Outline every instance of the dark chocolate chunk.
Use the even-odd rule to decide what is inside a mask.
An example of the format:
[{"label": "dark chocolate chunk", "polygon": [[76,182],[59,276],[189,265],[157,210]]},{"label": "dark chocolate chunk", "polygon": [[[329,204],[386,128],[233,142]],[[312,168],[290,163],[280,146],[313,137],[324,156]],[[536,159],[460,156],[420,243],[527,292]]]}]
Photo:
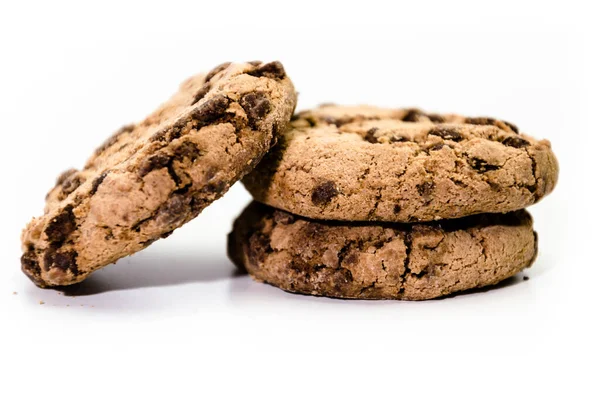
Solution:
[{"label": "dark chocolate chunk", "polygon": [[423,112],[418,109],[408,109],[406,114],[401,118],[402,121],[409,122],[418,122],[421,116],[426,116]]},{"label": "dark chocolate chunk", "polygon": [[153,170],[163,168],[168,166],[171,160],[171,157],[164,153],[158,153],[146,159],[140,166],[138,173],[139,177],[143,177]]},{"label": "dark chocolate chunk", "polygon": [[212,79],[215,75],[224,70],[231,65],[231,62],[226,62],[219,65],[214,68],[209,72],[207,74],[205,77],[205,82],[207,82]]},{"label": "dark chocolate chunk", "polygon": [[517,126],[509,122],[503,120],[502,122],[507,126],[514,132],[517,134],[519,134],[519,130]]},{"label": "dark chocolate chunk", "polygon": [[32,250],[25,252],[21,257],[21,262],[22,270],[27,274],[38,276],[40,275],[41,271],[35,252]]},{"label": "dark chocolate chunk", "polygon": [[366,134],[364,139],[368,142],[371,143],[378,143],[378,141],[376,137],[375,138],[375,134],[378,130],[378,128],[374,127],[370,129],[369,129]]},{"label": "dark chocolate chunk", "polygon": [[497,165],[493,165],[488,163],[484,160],[479,158],[471,158],[469,161],[470,166],[480,172],[484,172],[496,170],[500,168],[502,168],[501,167]]},{"label": "dark chocolate chunk", "polygon": [[426,199],[430,199],[435,187],[435,183],[430,181],[419,184],[416,187],[419,194],[420,195]]},{"label": "dark chocolate chunk", "polygon": [[50,249],[45,253],[44,258],[44,266],[47,271],[53,268],[58,268],[64,271],[71,271],[75,276],[79,274],[79,271],[76,263],[77,253],[72,250],[64,252],[60,252],[54,251]]},{"label": "dark chocolate chunk", "polygon": [[465,119],[465,123],[467,124],[478,125],[496,125],[496,120],[492,118],[484,117],[477,117],[475,118],[469,117]]},{"label": "dark chocolate chunk", "polygon": [[52,243],[63,243],[68,237],[76,228],[76,219],[73,213],[73,205],[67,205],[59,214],[51,220],[45,230],[48,240]]},{"label": "dark chocolate chunk", "polygon": [[95,194],[97,192],[98,188],[102,183],[108,174],[108,172],[106,171],[104,172],[103,172],[92,182],[92,186],[90,192],[91,195]]},{"label": "dark chocolate chunk", "polygon": [[61,185],[62,192],[65,198],[67,196],[77,189],[85,180],[79,175],[75,173],[70,176],[63,181]]},{"label": "dark chocolate chunk", "polygon": [[505,145],[516,148],[520,148],[529,146],[530,144],[528,141],[522,138],[514,136],[510,136],[506,138],[501,142]]},{"label": "dark chocolate chunk", "polygon": [[244,95],[240,100],[240,104],[245,111],[249,122],[250,127],[255,128],[258,121],[263,119],[271,110],[271,105],[266,95],[262,93],[258,92],[252,92]]},{"label": "dark chocolate chunk", "polygon": [[399,142],[405,142],[409,140],[406,137],[402,136],[393,136],[390,138],[390,142],[392,143]]},{"label": "dark chocolate chunk", "polygon": [[443,116],[438,114],[433,114],[431,113],[426,115],[432,123],[443,123],[445,120]]},{"label": "dark chocolate chunk", "polygon": [[282,79],[286,77],[286,73],[282,64],[278,61],[274,61],[263,65],[254,70],[255,71],[248,72],[248,74],[257,77],[266,77],[276,79]]},{"label": "dark chocolate chunk", "polygon": [[187,218],[190,212],[190,206],[191,198],[186,195],[174,194],[168,201],[161,206],[156,217],[156,220],[159,225],[176,226]]},{"label": "dark chocolate chunk", "polygon": [[71,168],[61,173],[58,177],[56,181],[55,186],[57,186],[61,185],[69,178],[73,175],[77,173],[78,171],[77,169]]},{"label": "dark chocolate chunk", "polygon": [[194,96],[194,97],[191,104],[189,105],[193,105],[195,104],[206,96],[206,94],[210,91],[211,87],[211,86],[210,82],[206,82],[203,86],[203,87],[198,90]]},{"label": "dark chocolate chunk", "polygon": [[463,135],[456,129],[451,127],[437,126],[431,129],[428,134],[441,137],[442,139],[456,141],[460,141],[464,139]]},{"label": "dark chocolate chunk", "polygon": [[444,143],[438,143],[432,146],[427,149],[429,151],[435,151],[440,150],[445,146]]},{"label": "dark chocolate chunk", "polygon": [[209,100],[204,103],[193,112],[192,116],[197,122],[197,127],[195,128],[200,128],[224,116],[229,105],[229,99],[223,95],[219,95]]},{"label": "dark chocolate chunk", "polygon": [[337,190],[335,185],[333,181],[328,181],[321,184],[314,188],[311,196],[311,200],[313,204],[318,205],[324,205],[330,202],[333,198],[339,194],[338,190]]}]

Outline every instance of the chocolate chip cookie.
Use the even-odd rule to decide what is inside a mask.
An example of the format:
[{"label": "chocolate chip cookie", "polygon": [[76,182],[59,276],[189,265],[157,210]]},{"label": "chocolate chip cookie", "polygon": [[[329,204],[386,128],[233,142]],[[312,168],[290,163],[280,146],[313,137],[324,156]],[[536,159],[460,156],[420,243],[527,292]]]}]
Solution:
[{"label": "chocolate chip cookie", "polygon": [[229,236],[229,255],[238,266],[247,270],[253,278],[292,292],[341,298],[422,300],[434,298],[465,290],[496,284],[531,265],[537,255],[537,236],[532,227],[532,218],[525,210],[503,214],[482,214],[459,219],[413,224],[319,221],[300,217],[253,201],[237,219]]},{"label": "chocolate chip cookie", "polygon": [[352,107],[327,105],[297,115],[288,130],[283,133],[279,143],[265,158],[256,169],[244,178],[244,184],[256,200],[293,213],[315,219],[362,221],[418,222],[461,217],[479,213],[503,213],[527,207],[551,192],[557,181],[558,165],[548,140],[539,141],[520,133],[516,126],[508,122],[489,118],[471,118],[454,115],[429,114],[415,109],[382,109],[368,106]]},{"label": "chocolate chip cookie", "polygon": [[121,128],[98,148],[82,170],[69,170],[58,177],[55,187],[48,193],[44,215],[31,221],[22,233],[22,270],[39,286],[67,285],[81,281],[95,270],[146,247],[158,239],[169,235],[176,229],[196,216],[209,204],[223,195],[232,184],[251,170],[274,143],[276,135],[287,125],[295,108],[296,93],[280,62],[251,62],[239,64],[222,64],[206,74],[194,76],[183,83],[178,92],[142,122]]}]

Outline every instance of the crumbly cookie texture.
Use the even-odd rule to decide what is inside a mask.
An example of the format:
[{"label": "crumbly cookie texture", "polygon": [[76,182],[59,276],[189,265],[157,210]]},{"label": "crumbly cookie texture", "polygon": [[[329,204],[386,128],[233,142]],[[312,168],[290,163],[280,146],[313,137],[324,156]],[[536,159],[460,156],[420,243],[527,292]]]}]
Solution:
[{"label": "crumbly cookie texture", "polygon": [[495,284],[517,273],[532,264],[537,254],[537,236],[532,227],[532,217],[523,210],[506,214],[487,214],[437,222],[410,224],[323,221],[310,220],[253,201],[235,222],[229,237],[229,256],[239,267],[247,270],[254,279],[268,283],[291,292],[341,298],[422,300],[435,298],[461,291]]},{"label": "crumbly cookie texture", "polygon": [[366,106],[352,107],[326,105],[297,115],[279,141],[254,171],[244,178],[243,183],[256,200],[293,213],[315,219],[366,221],[414,222],[463,217],[479,213],[503,213],[527,207],[551,192],[557,182],[558,164],[548,141],[521,135],[514,124],[489,118],[471,118],[454,115],[427,114],[417,109],[384,109]]},{"label": "crumbly cookie texture", "polygon": [[39,286],[67,285],[81,281],[95,270],[142,249],[195,217],[209,204],[223,195],[230,186],[253,168],[273,144],[279,131],[285,128],[295,108],[296,93],[280,62],[252,62],[239,64],[224,63],[205,75],[197,75],[183,82],[178,92],[141,123],[123,127],[98,148],[82,170],[68,170],[58,177],[56,185],[47,195],[44,215],[32,220],[22,233],[22,270]]}]

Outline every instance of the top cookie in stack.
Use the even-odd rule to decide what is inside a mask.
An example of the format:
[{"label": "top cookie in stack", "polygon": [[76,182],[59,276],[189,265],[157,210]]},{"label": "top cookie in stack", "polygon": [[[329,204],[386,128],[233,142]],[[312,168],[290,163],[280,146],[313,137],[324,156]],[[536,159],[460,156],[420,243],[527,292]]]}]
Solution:
[{"label": "top cookie in stack", "polygon": [[487,118],[471,118],[454,115],[428,114],[415,109],[394,110],[371,107],[345,107],[328,105],[297,115],[277,145],[257,168],[244,179],[244,184],[256,200],[283,210],[315,219],[366,221],[414,222],[464,217],[480,213],[503,213],[524,208],[538,201],[553,189],[557,181],[558,165],[547,140],[538,141],[520,133],[516,126],[508,122]]},{"label": "top cookie in stack", "polygon": [[551,192],[557,182],[558,164],[548,141],[539,141],[522,134],[509,122],[487,118],[472,118],[455,115],[428,114],[416,109],[382,109],[368,106],[352,107],[326,105],[297,115],[264,160],[242,180],[255,199],[269,206],[252,203],[236,221],[229,242],[230,255],[236,264],[247,269],[253,277],[289,291],[334,297],[370,299],[429,299],[468,289],[494,284],[513,275],[532,264],[537,254],[537,238],[530,215],[522,209],[536,202]]}]

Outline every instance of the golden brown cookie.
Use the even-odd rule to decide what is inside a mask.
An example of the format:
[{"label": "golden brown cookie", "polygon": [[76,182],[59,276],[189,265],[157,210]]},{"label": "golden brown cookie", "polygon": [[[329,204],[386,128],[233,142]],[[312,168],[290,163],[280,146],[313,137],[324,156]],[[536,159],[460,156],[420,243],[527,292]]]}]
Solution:
[{"label": "golden brown cookie", "polygon": [[286,126],[294,110],[296,99],[294,87],[279,62],[222,64],[207,74],[194,76],[183,83],[177,93],[142,122],[122,128],[99,147],[81,171],[69,170],[61,175],[47,197],[44,215],[32,220],[22,234],[23,255],[21,261],[23,271],[40,287],[72,284],[82,280],[95,270],[144,248],[160,238],[165,237],[200,213],[209,204],[223,195],[233,183],[245,175],[257,164],[272,145],[276,134]]},{"label": "golden brown cookie", "polygon": [[235,222],[229,237],[229,256],[239,267],[247,270],[253,278],[292,292],[341,298],[422,300],[434,298],[465,290],[496,284],[531,265],[537,255],[537,236],[533,230],[531,216],[523,210],[506,214],[487,214],[437,222],[408,224],[324,221],[310,220],[253,201]]},{"label": "golden brown cookie", "polygon": [[462,217],[479,213],[503,213],[527,207],[551,192],[557,182],[558,164],[547,140],[538,141],[520,133],[512,123],[488,118],[471,118],[454,115],[427,114],[415,109],[384,109],[366,106],[352,107],[327,105],[298,115],[276,145],[254,171],[244,178],[243,183],[257,201],[313,219],[331,219],[335,220],[413,222]]}]

